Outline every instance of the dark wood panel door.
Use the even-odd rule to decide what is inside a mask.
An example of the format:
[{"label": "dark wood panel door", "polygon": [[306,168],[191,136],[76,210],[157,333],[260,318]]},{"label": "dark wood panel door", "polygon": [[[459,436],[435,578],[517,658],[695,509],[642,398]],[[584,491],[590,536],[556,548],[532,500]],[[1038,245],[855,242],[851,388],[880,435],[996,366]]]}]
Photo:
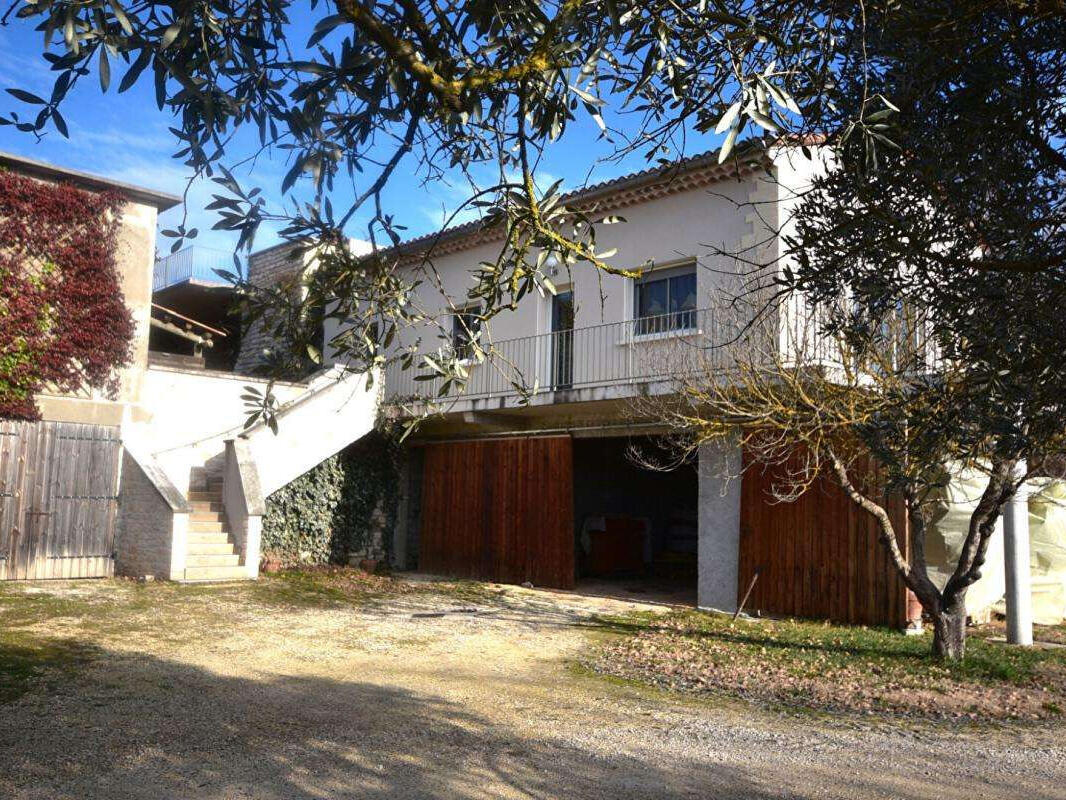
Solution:
[{"label": "dark wood panel door", "polygon": [[570,437],[535,437],[432,444],[425,446],[418,569],[432,573],[507,583],[530,583],[551,588],[573,588],[575,576],[573,505],[572,449]]},{"label": "dark wood panel door", "polygon": [[[769,489],[784,476],[756,464],[744,472],[741,494],[740,559],[738,594],[742,597],[757,569],[759,575],[745,608],[773,615],[819,618],[846,623],[903,627],[907,617],[907,591],[879,540],[877,527],[872,517],[853,504],[835,481],[822,477],[793,503],[773,503]],[[899,536],[902,551],[907,552],[906,517],[901,500],[890,501],[889,511]]]}]

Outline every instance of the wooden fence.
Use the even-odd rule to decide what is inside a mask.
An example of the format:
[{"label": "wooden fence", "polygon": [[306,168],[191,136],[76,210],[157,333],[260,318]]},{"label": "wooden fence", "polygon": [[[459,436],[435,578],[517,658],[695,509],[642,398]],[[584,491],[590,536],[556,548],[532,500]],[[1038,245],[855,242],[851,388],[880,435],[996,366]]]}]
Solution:
[{"label": "wooden fence", "polygon": [[109,576],[114,572],[114,534],[117,511],[117,491],[121,446],[118,427],[71,423],[0,421],[0,579],[15,580],[100,577]]},{"label": "wooden fence", "polygon": [[[908,592],[879,540],[874,520],[848,499],[839,485],[827,478],[820,479],[794,503],[773,503],[769,490],[776,477],[773,471],[754,464],[744,474],[741,493],[741,534],[738,590],[742,599],[756,570],[760,573],[744,609],[774,615],[828,619],[836,622],[902,627],[907,621]],[[888,507],[904,554],[908,552],[906,517],[901,501],[892,501]]]},{"label": "wooden fence", "polygon": [[424,571],[475,579],[514,583],[530,582],[541,587],[573,588],[575,577],[575,547],[573,517],[572,443],[570,437],[524,437],[426,445],[423,472],[422,518],[419,545],[419,568]]}]

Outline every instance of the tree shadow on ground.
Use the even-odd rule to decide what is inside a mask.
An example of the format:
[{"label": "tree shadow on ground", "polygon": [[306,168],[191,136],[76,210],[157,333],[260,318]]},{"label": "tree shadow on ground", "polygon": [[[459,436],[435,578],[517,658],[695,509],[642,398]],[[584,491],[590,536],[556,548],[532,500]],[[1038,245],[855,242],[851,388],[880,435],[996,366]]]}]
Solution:
[{"label": "tree shadow on ground", "polygon": [[[235,657],[226,675],[140,652],[88,648],[74,639],[41,640],[42,652],[79,653],[76,668],[32,681],[27,692],[0,709],[0,798],[15,800],[104,798],[205,800],[347,798],[394,800],[410,798],[638,799],[713,798],[717,800],[825,797],[969,797],[972,793],[949,771],[913,784],[898,784],[896,775],[862,765],[866,751],[833,748],[827,757],[819,753],[833,739],[790,722],[771,732],[752,727],[715,741],[697,723],[697,714],[654,716],[635,699],[632,711],[579,727],[554,724],[574,698],[564,684],[557,688],[557,706],[529,703],[529,726],[481,705],[477,711],[432,693],[412,691],[401,684],[413,673],[402,664],[370,674],[330,677],[258,673]],[[1044,793],[1011,785],[1010,773],[994,774],[976,776],[992,797],[1059,798],[1053,785]],[[481,674],[472,664],[469,673],[444,676],[466,685]],[[900,774],[915,774],[914,753],[899,763]],[[508,702],[509,675],[499,681],[501,705]],[[614,735],[619,727],[629,729],[629,736]]]},{"label": "tree shadow on ground", "polygon": [[185,664],[144,655],[101,651],[79,676],[31,691],[0,709],[0,797],[9,798],[364,798],[368,799],[509,797],[524,798],[774,798],[734,769],[707,770],[705,764],[678,762],[663,770],[638,757],[618,752],[605,759],[550,733],[532,739],[442,698],[362,681],[268,675],[223,676]]}]

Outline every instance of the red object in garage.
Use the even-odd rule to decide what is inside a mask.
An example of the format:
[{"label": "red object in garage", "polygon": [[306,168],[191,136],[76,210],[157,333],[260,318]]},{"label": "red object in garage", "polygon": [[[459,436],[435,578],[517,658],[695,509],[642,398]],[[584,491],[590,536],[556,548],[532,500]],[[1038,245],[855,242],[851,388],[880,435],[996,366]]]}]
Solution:
[{"label": "red object in garage", "polygon": [[602,576],[625,573],[632,574],[645,572],[644,556],[646,533],[646,520],[622,517],[606,517],[604,523],[605,530],[587,530],[589,547],[586,555],[585,570],[586,574]]}]

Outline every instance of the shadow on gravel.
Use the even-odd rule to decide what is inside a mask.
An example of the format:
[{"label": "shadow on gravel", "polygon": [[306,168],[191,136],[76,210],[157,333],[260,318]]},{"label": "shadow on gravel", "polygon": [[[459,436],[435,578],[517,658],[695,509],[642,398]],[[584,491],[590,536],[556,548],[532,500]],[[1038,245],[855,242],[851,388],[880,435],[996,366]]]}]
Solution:
[{"label": "shadow on gravel", "polygon": [[281,676],[227,677],[157,658],[104,652],[79,677],[42,692],[41,686],[0,708],[0,796],[7,798],[350,798],[472,798],[476,797],[567,798],[772,798],[733,769],[709,770],[705,764],[676,763],[666,772],[641,759],[622,754],[599,760],[575,745],[546,737],[531,740],[437,697],[363,683]]}]

